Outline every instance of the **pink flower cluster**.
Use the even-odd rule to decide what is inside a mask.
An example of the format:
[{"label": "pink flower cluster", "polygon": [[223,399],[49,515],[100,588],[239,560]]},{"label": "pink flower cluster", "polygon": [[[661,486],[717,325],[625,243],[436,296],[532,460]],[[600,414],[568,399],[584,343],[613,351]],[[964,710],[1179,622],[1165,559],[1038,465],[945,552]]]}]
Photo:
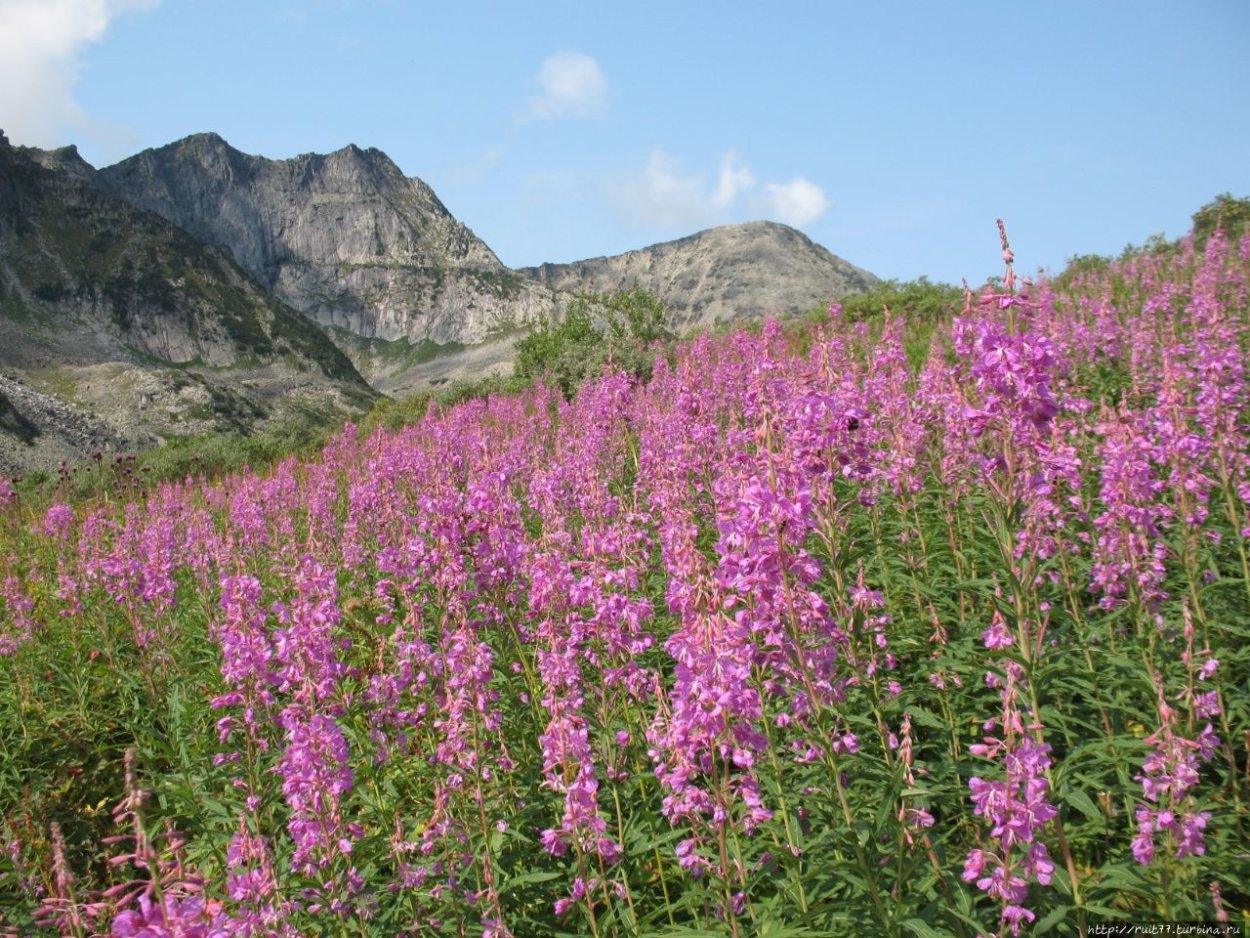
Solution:
[{"label": "pink flower cluster", "polygon": [[1009,659],[1006,666],[1006,682],[991,673],[991,683],[1001,686],[1002,715],[987,722],[987,729],[999,728],[1001,737],[986,736],[983,742],[970,747],[972,754],[1000,761],[1005,772],[1001,781],[973,777],[968,781],[975,812],[991,825],[990,834],[997,842],[993,848],[971,850],[964,861],[963,878],[1002,903],[1001,921],[1017,936],[1025,924],[1033,921],[1036,915],[1025,906],[1030,881],[1049,886],[1055,868],[1040,834],[1059,814],[1049,799],[1050,784],[1046,774],[1051,765],[1051,746],[1036,741],[1031,734],[1035,727],[1024,724],[1019,693],[1024,676],[1020,665]]},{"label": "pink flower cluster", "polygon": [[[1205,831],[1212,813],[1196,809],[1192,792],[1200,779],[1200,764],[1212,760],[1221,742],[1209,721],[1192,739],[1180,734],[1180,718],[1164,695],[1162,677],[1156,677],[1160,728],[1146,739],[1154,748],[1143,761],[1142,770],[1135,778],[1141,785],[1147,804],[1139,804],[1135,812],[1137,830],[1132,842],[1132,854],[1139,864],[1151,865],[1161,836],[1172,846],[1174,859],[1205,852]],[[1188,693],[1195,716],[1216,716],[1221,711],[1215,691]],[[1217,660],[1209,658],[1196,672],[1200,679],[1209,679],[1220,666]],[[1192,663],[1192,625],[1186,629],[1191,641],[1186,663]]]}]

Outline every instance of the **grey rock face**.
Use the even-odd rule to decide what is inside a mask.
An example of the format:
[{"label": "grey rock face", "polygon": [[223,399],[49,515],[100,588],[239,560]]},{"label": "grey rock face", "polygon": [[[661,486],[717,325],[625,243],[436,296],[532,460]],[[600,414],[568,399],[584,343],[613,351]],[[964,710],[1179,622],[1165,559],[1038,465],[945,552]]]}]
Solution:
[{"label": "grey rock face", "polygon": [[[90,440],[131,440],[149,446],[157,437],[228,429],[251,430],[283,412],[289,392],[323,399],[328,409],[344,413],[368,404],[373,395],[352,366],[321,330],[271,295],[219,249],[201,243],[168,220],[139,209],[96,186],[92,169],[71,149],[47,152],[11,146],[0,134],[0,367],[9,379],[0,436],[18,443],[1,462],[39,466],[52,453]],[[113,430],[84,430],[77,413],[87,413]],[[70,409],[46,405],[55,398]]]},{"label": "grey rock face", "polygon": [[96,184],[96,170],[82,158],[75,146],[71,145],[53,150],[47,151],[31,148],[23,148],[26,155],[45,168],[53,171],[60,172],[86,183]]},{"label": "grey rock face", "polygon": [[791,227],[771,222],[753,222],[715,227],[684,238],[615,256],[522,269],[522,273],[560,292],[615,292],[637,284],[666,301],[672,327],[689,330],[741,319],[794,316],[841,296],[870,289],[880,281],[875,276],[844,261]]},{"label": "grey rock face", "polygon": [[308,154],[283,161],[240,153],[215,134],[200,134],[156,150],[149,150],[98,172],[101,183],[134,204],[164,216],[202,240],[228,250],[237,262],[281,299],[319,323],[374,339],[473,343],[482,341],[493,331],[550,311],[554,302],[550,291],[509,271],[480,239],[450,214],[425,182],[408,177],[381,151],[349,146],[328,155]]},{"label": "grey rock face", "polygon": [[[71,147],[50,151],[11,147],[0,134],[0,367],[29,390],[72,402],[116,428],[120,439],[258,426],[286,409],[347,412],[371,399],[360,373],[378,389],[401,393],[508,369],[515,338],[528,322],[560,312],[579,291],[609,293],[639,285],[666,301],[671,329],[685,331],[741,319],[792,316],[878,282],[787,226],[764,222],[727,226],[613,257],[511,271],[416,178],[407,178],[383,152],[352,147],[274,161],[240,152],[214,134],[199,134],[96,171]],[[20,422],[24,413],[45,413],[14,387],[0,421],[0,433],[52,440],[47,421]]]},{"label": "grey rock face", "polygon": [[510,271],[472,231],[452,217],[427,184],[404,173],[381,151],[349,146],[328,155],[308,154],[281,161],[241,153],[214,134],[200,134],[133,157],[96,173],[97,182],[136,205],[164,216],[200,239],[229,251],[237,262],[284,301],[325,327],[376,387],[406,383],[411,369],[383,368],[350,337],[453,348],[515,333],[517,327],[560,311],[572,294],[583,291],[611,292],[639,284],[668,303],[673,329],[693,329],[725,321],[797,314],[833,298],[873,286],[877,278],[839,259],[792,228],[768,222],[731,225],[614,257]]}]

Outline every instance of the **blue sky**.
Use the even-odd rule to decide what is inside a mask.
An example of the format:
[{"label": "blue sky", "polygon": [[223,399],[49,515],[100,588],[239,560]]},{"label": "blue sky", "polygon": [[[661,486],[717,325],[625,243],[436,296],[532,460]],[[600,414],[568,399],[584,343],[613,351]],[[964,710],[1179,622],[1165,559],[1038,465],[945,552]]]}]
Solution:
[{"label": "blue sky", "polygon": [[511,267],[617,253],[719,224],[764,217],[793,224],[835,253],[883,277],[978,281],[1000,271],[995,218],[1005,218],[1020,271],[1057,270],[1075,253],[1114,253],[1157,232],[1182,235],[1194,210],[1222,191],[1250,197],[1250,5],[1243,0],[1056,0],[1027,4],[967,2],[653,2],[423,3],[394,0],[0,0],[0,125],[15,143],[42,146],[73,144],[97,167],[196,132],[215,130],[240,150],[275,158],[357,145],[385,150],[407,175],[418,176]]}]

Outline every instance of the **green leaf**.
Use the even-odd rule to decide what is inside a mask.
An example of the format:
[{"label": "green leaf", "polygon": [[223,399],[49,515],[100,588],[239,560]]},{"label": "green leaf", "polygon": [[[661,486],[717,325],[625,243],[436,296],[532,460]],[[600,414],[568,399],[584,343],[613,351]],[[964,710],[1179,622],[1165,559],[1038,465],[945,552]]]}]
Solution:
[{"label": "green leaf", "polygon": [[518,875],[507,880],[504,889],[513,889],[520,886],[525,885],[547,882],[559,878],[565,874],[555,871],[537,871]]},{"label": "green leaf", "polygon": [[1072,907],[1067,905],[1061,905],[1049,911],[1046,915],[1039,919],[1033,930],[1033,934],[1038,935],[1043,935],[1047,933],[1057,925],[1066,919]]},{"label": "green leaf", "polygon": [[1104,815],[1084,791],[1075,788],[1064,795],[1064,800],[1091,821],[1105,821]]},{"label": "green leaf", "polygon": [[922,726],[941,731],[948,730],[947,724],[937,716],[924,708],[914,705],[907,707],[906,712],[911,715],[914,722]]},{"label": "green leaf", "polygon": [[920,918],[910,918],[905,920],[901,923],[903,927],[919,938],[951,938],[952,932],[944,930],[938,930]]},{"label": "green leaf", "polygon": [[1087,903],[1082,907],[1088,912],[1093,912],[1107,917],[1113,919],[1122,919],[1125,915],[1124,910],[1117,910],[1099,904],[1091,903]]},{"label": "green leaf", "polygon": [[1115,887],[1118,892],[1131,892],[1136,895],[1148,895],[1153,887],[1148,883],[1135,866],[1123,864],[1105,865],[1101,870],[1101,885]]}]

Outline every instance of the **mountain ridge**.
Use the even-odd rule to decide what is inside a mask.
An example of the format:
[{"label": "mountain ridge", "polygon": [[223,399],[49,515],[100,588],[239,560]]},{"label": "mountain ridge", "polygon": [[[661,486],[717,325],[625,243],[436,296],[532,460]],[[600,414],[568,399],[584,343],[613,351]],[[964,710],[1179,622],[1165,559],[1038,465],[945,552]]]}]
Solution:
[{"label": "mountain ridge", "polygon": [[[467,346],[554,314],[575,292],[623,290],[636,283],[661,296],[673,312],[673,327],[692,328],[765,315],[791,316],[833,296],[871,288],[878,278],[836,256],[796,229],[768,220],[725,225],[613,256],[508,269],[486,243],[453,216],[425,181],[405,174],[384,151],[350,144],[326,154],[306,153],[281,160],[246,154],[211,131],[146,150],[96,172],[100,183],[135,204],[165,216],[202,239],[231,251],[237,262],[289,304],[322,325],[368,339]],[[339,342],[344,349],[358,355],[358,343]]]},{"label": "mountain ridge", "polygon": [[[611,293],[637,285],[665,299],[669,307],[672,326],[688,329],[765,316],[781,318],[806,312],[816,304],[849,293],[866,291],[880,282],[878,278],[840,258],[795,228],[773,221],[759,220],[713,227],[677,239],[618,254],[560,264],[548,263],[518,271],[557,290]],[[724,274],[730,268],[738,268],[731,277]]]},{"label": "mountain ridge", "polygon": [[467,226],[455,219],[424,180],[406,176],[383,151],[349,145],[327,154],[305,154],[278,161],[241,152],[215,134],[199,134],[139,154],[96,172],[103,185],[128,201],[170,219],[202,240],[229,250],[237,262],[279,297],[317,323],[371,339],[471,343],[482,342],[496,328],[548,314],[555,304],[551,292],[515,276]]},{"label": "mountain ridge", "polygon": [[[0,446],[0,467],[16,468],[69,457],[82,448],[139,448],[171,436],[232,429],[247,431],[305,406],[346,414],[367,405],[374,394],[323,332],[256,284],[225,252],[197,240],[167,219],[130,205],[97,185],[93,171],[71,147],[49,152],[13,145],[0,133],[0,366],[8,383],[5,428],[21,428],[5,434]],[[49,402],[55,399],[86,415],[80,421]]]},{"label": "mountain ridge", "polygon": [[[277,160],[245,153],[214,132],[195,134],[96,170],[73,146],[50,150],[11,146],[0,133],[0,369],[8,382],[0,438],[42,445],[60,432],[70,452],[81,445],[142,446],[176,434],[233,427],[247,431],[292,406],[342,413],[370,400],[363,376],[376,391],[412,391],[508,371],[516,338],[534,322],[557,318],[577,294],[643,287],[668,304],[670,330],[681,332],[754,317],[792,315],[879,282],[795,229],[767,220],[726,225],[612,256],[509,270],[487,244],[451,214],[428,183],[404,173],[381,149],[349,146]],[[22,452],[0,445],[0,467],[21,460]],[[82,411],[72,421],[53,399]]]}]

